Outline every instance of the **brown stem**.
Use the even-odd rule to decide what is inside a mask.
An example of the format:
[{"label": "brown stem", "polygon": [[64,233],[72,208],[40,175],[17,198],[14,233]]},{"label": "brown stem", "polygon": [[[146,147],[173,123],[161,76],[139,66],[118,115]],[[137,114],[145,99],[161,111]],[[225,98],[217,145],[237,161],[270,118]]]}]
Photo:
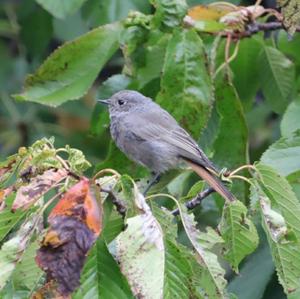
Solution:
[{"label": "brown stem", "polygon": [[[185,207],[186,206],[188,210],[194,209],[197,206],[202,202],[202,200],[215,191],[212,187],[210,187],[199,193],[191,200],[185,203]],[[179,209],[176,209],[171,212],[174,216],[179,215]]]}]

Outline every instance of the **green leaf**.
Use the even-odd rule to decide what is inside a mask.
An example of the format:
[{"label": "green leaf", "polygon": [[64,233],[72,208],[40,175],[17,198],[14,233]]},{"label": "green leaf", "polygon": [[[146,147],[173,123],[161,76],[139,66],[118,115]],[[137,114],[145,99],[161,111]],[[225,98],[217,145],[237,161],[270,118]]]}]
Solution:
[{"label": "green leaf", "polygon": [[257,232],[255,226],[252,222],[247,216],[247,209],[241,201],[235,201],[230,203],[226,203],[223,209],[223,213],[221,221],[219,227],[220,232],[222,236],[225,241],[225,250],[224,255],[225,259],[229,262],[235,271],[238,272],[238,267],[241,261],[255,250],[257,246],[259,241]]},{"label": "green leaf", "polygon": [[[244,114],[243,108],[235,89],[232,85],[227,82],[222,82],[217,85],[216,94],[216,108],[220,119],[218,135],[213,144],[214,153],[213,160],[216,165],[221,168],[225,167],[229,169],[234,169],[248,162],[248,131]],[[245,196],[246,188],[244,182],[234,182],[232,189],[233,193],[237,193],[238,198],[243,201],[246,201]]]},{"label": "green leaf", "polygon": [[255,38],[248,39],[243,39],[240,41],[238,54],[236,58],[229,64],[234,73],[234,77],[233,81],[242,103],[245,110],[249,110],[254,102],[254,98],[258,90],[260,83],[259,76],[256,75],[259,73],[259,63],[258,61],[259,57],[257,54],[260,50],[262,46],[260,42]]},{"label": "green leaf", "polygon": [[199,136],[201,131],[206,124],[208,120],[212,106],[213,98],[212,84],[206,68],[206,59],[202,41],[195,31],[191,29],[184,29],[175,31],[167,46],[166,54],[161,82],[161,90],[157,98],[158,103],[172,114],[194,137]]},{"label": "green leaf", "polygon": [[44,275],[44,273],[38,266],[35,261],[36,252],[40,245],[37,240],[29,245],[24,254],[21,261],[17,264],[15,269],[13,273],[12,279],[15,289],[21,289],[25,287],[31,291],[35,289],[38,283]]},{"label": "green leaf", "polygon": [[151,7],[148,0],[143,0],[101,0],[100,2],[97,0],[90,0],[85,3],[82,9],[83,16],[85,17],[88,22],[92,22],[92,26],[97,26],[105,24],[111,23],[122,20],[127,16],[130,11],[136,11],[141,12],[147,14],[151,13]]},{"label": "green leaf", "polygon": [[288,228],[293,230],[298,240],[300,240],[300,203],[293,192],[291,187],[286,179],[278,174],[272,167],[260,163],[255,166],[259,170],[259,175],[257,179],[260,186],[262,190],[269,199],[272,209],[279,212],[283,217],[286,223]]},{"label": "green leaf", "polygon": [[269,105],[273,111],[280,114],[283,113],[289,102],[292,94],[294,81],[295,77],[295,73],[294,64],[279,51],[272,47],[268,46],[264,46],[260,54],[260,63],[261,67],[260,76],[262,90],[265,97]]},{"label": "green leaf", "polygon": [[77,11],[86,0],[36,0],[37,4],[38,3],[46,10],[50,13],[57,18],[61,18],[62,19],[66,17],[68,15],[72,14]]},{"label": "green leaf", "polygon": [[278,49],[295,63],[297,71],[297,74],[299,74],[300,68],[300,58],[299,54],[300,40],[300,35],[298,34],[294,35],[292,40],[288,38],[288,36],[286,32],[282,30],[279,32],[278,39]]},{"label": "green leaf", "polygon": [[138,89],[141,90],[148,84],[150,84],[156,79],[160,79],[164,61],[166,49],[170,36],[159,31],[150,31],[147,42],[143,46],[144,52],[140,51],[139,47],[133,56],[132,54],[131,61],[132,67],[136,68],[131,70],[135,74],[135,79],[134,84],[136,84]]},{"label": "green leaf", "polygon": [[260,163],[255,166],[259,172],[257,179],[260,189],[260,202],[261,212],[263,219],[264,228],[267,234],[279,280],[289,298],[297,298],[296,294],[299,294],[300,286],[300,259],[298,254],[294,254],[300,251],[300,204],[288,182],[270,167]]},{"label": "green leaf", "polygon": [[294,101],[290,103],[284,114],[280,125],[281,131],[282,136],[285,137],[291,136],[296,130],[300,130],[300,123],[299,119],[300,111],[300,96],[298,96]]},{"label": "green leaf", "polygon": [[210,248],[216,244],[216,242],[220,242],[222,240],[220,238],[216,238],[215,234],[211,234],[213,230],[209,230],[206,236],[203,241],[202,233],[197,230],[195,221],[192,215],[187,213],[185,206],[177,203],[179,209],[182,222],[186,233],[190,241],[195,249],[197,253],[197,260],[201,267],[200,271],[201,275],[199,279],[202,283],[202,287],[207,297],[213,299],[227,298],[225,289],[226,285],[226,280],[224,279],[225,271],[220,265],[217,258],[217,255],[207,249]]},{"label": "green leaf", "polygon": [[68,159],[68,160],[71,170],[75,172],[80,174],[86,170],[91,167],[91,165],[86,159],[82,151],[79,150],[74,148],[70,148],[69,146],[66,146],[67,153],[69,154]]},{"label": "green leaf", "polygon": [[109,252],[107,247],[103,239],[99,238],[91,250],[81,275],[80,284],[79,288],[72,297],[74,299],[104,298],[120,299],[134,298],[131,292],[128,284],[125,278],[121,273],[117,263]]},{"label": "green leaf", "polygon": [[6,283],[12,274],[16,266],[16,263],[22,259],[23,254],[29,243],[32,236],[36,229],[35,228],[39,225],[41,225],[41,220],[40,216],[32,216],[25,222],[24,222],[14,237],[3,244],[0,251],[0,291],[4,287]]},{"label": "green leaf", "polygon": [[160,223],[163,230],[165,250],[164,283],[164,291],[163,298],[171,299],[174,298],[199,298],[204,299],[204,295],[199,295],[199,293],[204,294],[202,277],[201,268],[196,260],[196,258],[189,248],[182,245],[176,241],[177,233],[177,226],[172,215],[168,211],[160,209],[156,204],[152,204],[153,212],[156,218]]},{"label": "green leaf", "polygon": [[156,26],[160,26],[161,25],[164,27],[172,29],[177,26],[179,26],[182,22],[183,18],[186,14],[187,10],[187,5],[185,0],[151,0],[150,2],[152,3],[156,10],[154,16],[153,22]]},{"label": "green leaf", "polygon": [[7,235],[16,225],[24,216],[26,212],[24,211],[17,210],[14,214],[11,210],[12,204],[15,198],[15,194],[11,194],[5,201],[6,205],[5,209],[0,212],[0,241],[2,241]]},{"label": "green leaf", "polygon": [[39,68],[34,75],[29,76],[26,81],[24,92],[15,96],[16,99],[25,100],[41,103],[46,105],[55,106],[59,105],[69,100],[77,99],[84,95],[92,84],[101,69],[118,48],[118,39],[121,28],[120,23],[116,23],[100,27],[93,30],[75,40],[68,42],[53,52]]},{"label": "green leaf", "polygon": [[265,164],[270,166],[277,171],[280,175],[285,176],[291,175],[296,172],[300,171],[300,130],[299,130],[290,135],[287,137],[283,137],[271,145],[263,154],[260,160]]},{"label": "green leaf", "polygon": [[260,243],[258,249],[251,255],[247,259],[240,267],[239,275],[235,276],[229,283],[228,287],[228,291],[236,294],[238,299],[244,299],[263,298],[264,293],[273,274],[275,270],[267,240],[265,235],[261,226],[259,225],[258,229],[259,233]]},{"label": "green leaf", "polygon": [[53,23],[52,16],[47,12],[40,7],[32,6],[32,9],[28,9],[25,16],[20,17],[20,36],[22,41],[25,45],[26,49],[33,59],[37,57],[41,58],[44,53],[49,45],[52,37],[53,31]]}]

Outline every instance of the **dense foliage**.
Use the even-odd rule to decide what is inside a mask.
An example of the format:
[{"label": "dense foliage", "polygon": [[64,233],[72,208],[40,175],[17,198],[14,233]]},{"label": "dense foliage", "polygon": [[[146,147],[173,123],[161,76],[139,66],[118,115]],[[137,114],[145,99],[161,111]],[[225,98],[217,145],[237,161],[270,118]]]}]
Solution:
[{"label": "dense foliage", "polygon": [[[57,298],[62,295],[68,298],[189,298],[296,299],[300,297],[300,90],[299,86],[300,62],[299,6],[296,0],[278,1],[282,14],[272,8],[267,10],[261,5],[237,7],[237,1],[190,7],[203,1],[167,0],[71,0],[65,1],[38,0],[34,1],[8,1],[1,4],[0,35],[1,78],[0,141],[0,298]],[[237,201],[227,202],[214,193],[205,198],[192,211],[188,203],[207,187],[190,169],[169,172],[144,196],[143,191],[150,176],[147,170],[132,163],[116,147],[109,136],[107,111],[94,101],[98,98],[107,98],[121,89],[133,89],[153,98],[176,118],[220,169],[220,177],[237,197]]]}]

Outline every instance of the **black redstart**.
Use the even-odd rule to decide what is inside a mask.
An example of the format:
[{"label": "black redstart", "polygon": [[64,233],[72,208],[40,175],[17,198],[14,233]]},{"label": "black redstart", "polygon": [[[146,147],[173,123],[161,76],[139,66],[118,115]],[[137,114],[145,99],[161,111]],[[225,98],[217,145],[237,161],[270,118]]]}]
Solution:
[{"label": "black redstart", "polygon": [[159,175],[167,170],[179,167],[180,163],[184,161],[202,178],[222,196],[232,202],[235,198],[233,194],[227,190],[220,180],[216,175],[218,172],[216,168],[193,139],[177,122],[170,114],[149,98],[136,91],[124,90],[114,94],[110,99],[98,101],[108,105],[110,118],[110,129],[112,137],[117,145],[129,158],[138,163],[145,166],[157,175]]}]

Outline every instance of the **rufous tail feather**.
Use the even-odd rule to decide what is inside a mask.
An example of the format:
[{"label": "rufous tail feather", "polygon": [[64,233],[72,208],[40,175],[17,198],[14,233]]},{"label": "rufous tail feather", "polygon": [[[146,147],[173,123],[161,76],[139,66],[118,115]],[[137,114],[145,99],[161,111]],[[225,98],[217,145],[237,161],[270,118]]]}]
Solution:
[{"label": "rufous tail feather", "polygon": [[235,200],[236,200],[235,196],[226,188],[218,178],[214,176],[207,170],[205,168],[194,163],[189,161],[186,161],[191,168],[203,179],[217,192],[226,200],[231,202]]}]

